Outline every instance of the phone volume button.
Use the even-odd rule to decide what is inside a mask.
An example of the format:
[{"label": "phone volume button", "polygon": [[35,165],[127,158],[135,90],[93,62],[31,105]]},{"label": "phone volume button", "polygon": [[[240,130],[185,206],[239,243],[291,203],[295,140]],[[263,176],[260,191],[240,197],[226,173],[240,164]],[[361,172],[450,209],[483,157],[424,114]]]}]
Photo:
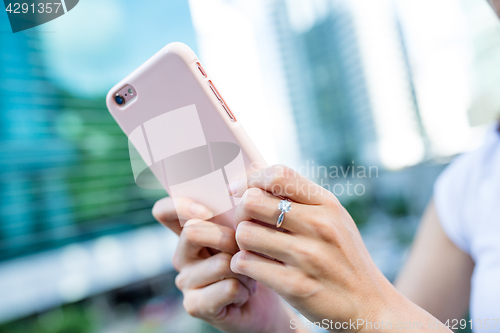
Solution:
[{"label": "phone volume button", "polygon": [[217,90],[213,84],[211,80],[207,81],[209,82],[209,86],[212,91],[216,97],[219,101],[220,102],[222,103],[223,101]]},{"label": "phone volume button", "polygon": [[222,103],[222,106],[226,112],[232,122],[236,122],[237,121],[236,119],[229,108],[225,103]]},{"label": "phone volume button", "polygon": [[218,91],[213,84],[211,80],[208,80],[208,84],[210,88],[225,111],[228,116],[232,122],[236,122],[237,121],[235,117],[223,99],[220,95]]}]

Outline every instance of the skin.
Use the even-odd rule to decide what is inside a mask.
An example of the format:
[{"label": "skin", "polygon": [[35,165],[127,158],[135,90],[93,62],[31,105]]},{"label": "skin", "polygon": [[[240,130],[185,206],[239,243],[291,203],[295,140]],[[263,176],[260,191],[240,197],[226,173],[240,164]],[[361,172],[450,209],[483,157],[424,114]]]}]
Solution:
[{"label": "skin", "polygon": [[433,202],[427,209],[413,244],[413,248],[407,261],[394,284],[398,290],[415,303],[428,311],[442,322],[449,320],[463,318],[467,311],[469,303],[470,285],[474,264],[472,258],[457,247],[451,242],[442,229]]},{"label": "skin", "polygon": [[[187,199],[179,199],[176,210],[170,197],[155,203],[153,210],[154,217],[181,237],[173,262],[179,274],[175,284],[184,294],[184,307],[189,314],[202,319],[225,332],[306,332],[300,329],[290,330],[290,320],[296,320],[295,316],[281,300],[280,295],[313,322],[327,318],[336,321],[345,321],[363,318],[373,322],[420,322],[425,323],[463,318],[469,304],[470,282],[474,266],[472,259],[451,242],[442,229],[433,202],[427,208],[408,259],[393,287],[374,264],[365,247],[353,220],[332,194],[283,167],[270,167],[265,172],[250,174],[247,181],[231,185],[232,194],[243,198],[235,213],[236,231],[205,221],[213,217],[208,209]],[[274,228],[278,212],[276,208],[279,200],[273,194],[279,194],[294,201],[281,230]],[[313,195],[300,195],[299,186],[304,184],[315,190]],[[498,17],[500,17],[500,0],[488,0]],[[440,324],[436,330],[425,326],[423,331],[452,332]],[[177,214],[184,220],[189,220],[182,229]],[[364,327],[355,331],[366,331]]]},{"label": "skin", "polygon": [[491,6],[494,10],[498,17],[499,16],[500,18],[500,0],[488,0]]},{"label": "skin", "polygon": [[[191,316],[202,319],[219,329],[226,332],[250,333],[257,332],[291,332],[289,322],[296,317],[290,309],[275,292],[252,279],[235,273],[230,269],[231,257],[239,251],[235,238],[235,233],[233,229],[205,221],[213,216],[206,208],[187,199],[178,199],[176,212],[172,198],[165,198],[158,201],[153,208],[153,214],[157,220],[180,236],[179,244],[173,259],[174,267],[179,273],[175,281],[177,287],[182,291],[184,298],[183,305],[185,309]],[[183,220],[189,220],[181,228],[177,212]],[[292,332],[303,332],[301,329]]]},{"label": "skin", "polygon": [[[154,207],[154,214],[158,220],[180,233],[181,240],[173,262],[180,273],[176,282],[184,295],[184,306],[191,315],[205,320],[225,332],[290,332],[290,320],[295,318],[280,300],[278,295],[313,322],[327,319],[336,322],[346,322],[364,319],[373,322],[422,322],[426,331],[450,332],[444,325],[439,325],[438,329],[428,329],[429,321],[436,322],[436,318],[402,294],[386,279],[373,262],[352,219],[333,194],[283,166],[274,166],[248,175],[246,182],[240,182],[231,186],[231,194],[242,197],[235,213],[236,231],[197,219],[190,220],[182,230],[177,221],[170,201],[161,201]],[[293,201],[291,211],[287,213],[281,231],[274,228],[278,214],[277,206],[280,200],[275,195],[285,196]],[[413,286],[408,277],[399,281],[402,290],[411,298],[419,294],[418,288],[424,284]],[[409,278],[418,279],[410,273],[423,267],[419,260],[410,259],[411,265],[406,268]],[[364,331],[367,327],[349,327],[343,331]],[[250,280],[245,280],[244,275],[257,281],[255,293]],[[430,299],[436,298],[431,287],[426,293]],[[215,249],[221,252],[211,256],[207,248]],[[217,260],[218,264],[206,264],[213,260]],[[301,192],[300,188],[307,188],[307,192]],[[435,232],[428,228],[423,232]],[[423,246],[416,246],[414,252]],[[207,210],[206,218],[211,217]],[[438,236],[436,244],[441,243]],[[230,242],[234,238],[237,244]],[[219,256],[223,259],[212,259]]]}]

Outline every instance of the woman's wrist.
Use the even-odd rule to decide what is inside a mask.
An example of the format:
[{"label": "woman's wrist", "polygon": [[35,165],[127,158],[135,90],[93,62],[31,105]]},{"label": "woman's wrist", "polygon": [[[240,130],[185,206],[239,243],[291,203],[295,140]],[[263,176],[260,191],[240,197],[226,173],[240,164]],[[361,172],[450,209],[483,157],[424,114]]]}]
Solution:
[{"label": "woman's wrist", "polygon": [[280,306],[281,304],[279,311],[276,313],[274,322],[275,324],[271,329],[269,333],[305,333],[310,333],[310,331],[303,327],[302,322],[298,317],[293,308],[286,303],[281,299]]},{"label": "woman's wrist", "polygon": [[392,286],[384,302],[381,303],[378,311],[374,311],[374,315],[368,319],[361,319],[357,324],[358,333],[373,332],[386,332],[394,330],[403,330],[408,333],[415,332],[423,332],[430,331],[434,333],[439,333],[443,332],[448,333],[452,332],[450,329],[429,313],[409,300]]}]

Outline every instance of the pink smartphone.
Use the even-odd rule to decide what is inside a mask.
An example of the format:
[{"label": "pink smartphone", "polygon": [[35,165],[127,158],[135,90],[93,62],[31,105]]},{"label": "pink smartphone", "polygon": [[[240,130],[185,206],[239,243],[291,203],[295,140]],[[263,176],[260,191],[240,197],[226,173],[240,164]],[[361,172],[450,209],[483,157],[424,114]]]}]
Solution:
[{"label": "pink smartphone", "polygon": [[[226,185],[243,176],[253,168],[266,166],[266,162],[203,68],[195,53],[183,43],[172,43],[167,45],[137,69],[113,87],[107,94],[106,103],[109,111],[129,139],[129,143],[136,149],[131,151],[132,166],[137,184],[146,187],[141,181],[141,174],[148,172],[153,175],[170,196],[174,198],[187,197],[207,206],[215,215],[213,222],[233,226],[232,216],[239,199],[230,196]],[[135,162],[139,159],[142,166]]]}]

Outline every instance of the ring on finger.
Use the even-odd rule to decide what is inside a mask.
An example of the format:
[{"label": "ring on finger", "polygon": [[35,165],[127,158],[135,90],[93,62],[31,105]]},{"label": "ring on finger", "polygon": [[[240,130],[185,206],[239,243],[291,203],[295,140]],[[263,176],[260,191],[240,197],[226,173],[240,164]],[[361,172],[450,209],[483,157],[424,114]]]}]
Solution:
[{"label": "ring on finger", "polygon": [[276,225],[277,228],[280,228],[284,221],[285,215],[287,213],[291,210],[291,202],[288,200],[283,200],[285,199],[281,200],[278,206],[278,208],[281,212],[279,216],[278,217]]}]

